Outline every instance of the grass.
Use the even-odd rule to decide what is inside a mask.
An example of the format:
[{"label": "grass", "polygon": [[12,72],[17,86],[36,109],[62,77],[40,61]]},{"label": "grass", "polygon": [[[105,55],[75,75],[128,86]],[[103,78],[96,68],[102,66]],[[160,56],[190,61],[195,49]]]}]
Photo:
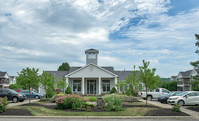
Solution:
[{"label": "grass", "polygon": [[[42,106],[16,106],[12,108],[24,109],[28,109],[34,116],[142,116],[147,112],[151,110],[153,110],[149,108],[137,107],[126,108],[122,111],[114,112],[72,112],[59,110],[53,109],[49,109]],[[133,104],[139,103],[136,105],[144,105],[144,103],[138,102],[137,102]]]}]

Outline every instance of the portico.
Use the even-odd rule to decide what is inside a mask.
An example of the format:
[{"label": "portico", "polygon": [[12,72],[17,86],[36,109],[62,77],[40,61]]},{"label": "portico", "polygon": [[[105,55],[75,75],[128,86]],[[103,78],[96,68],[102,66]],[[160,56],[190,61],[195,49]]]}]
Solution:
[{"label": "portico", "polygon": [[115,82],[117,82],[117,75],[102,68],[97,66],[98,65],[93,64],[89,64],[79,69],[70,74],[66,75],[66,80],[67,84],[71,87],[73,93],[80,93],[84,95],[100,95],[101,93],[105,93],[110,92],[111,89],[115,86]]}]

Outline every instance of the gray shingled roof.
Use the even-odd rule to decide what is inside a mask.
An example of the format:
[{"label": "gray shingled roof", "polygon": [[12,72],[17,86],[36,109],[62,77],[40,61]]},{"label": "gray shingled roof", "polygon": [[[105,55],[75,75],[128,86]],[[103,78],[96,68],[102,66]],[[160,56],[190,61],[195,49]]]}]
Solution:
[{"label": "gray shingled roof", "polygon": [[95,49],[92,48],[87,50],[86,49],[85,53],[91,53],[89,52],[99,53],[99,51]]},{"label": "gray shingled roof", "polygon": [[185,78],[189,78],[191,73],[193,70],[187,70],[189,71],[181,72],[180,72],[183,77]]},{"label": "gray shingled roof", "polygon": [[[132,71],[114,71],[114,68],[112,67],[100,67],[115,74],[119,76],[117,77],[121,80],[125,80],[126,78],[126,76],[127,78],[129,74],[132,74]],[[75,71],[78,69],[82,68],[80,67],[71,67],[69,71],[46,71],[44,72],[51,73],[55,76],[55,79],[59,79],[60,77],[64,78],[65,76],[66,75]],[[138,74],[140,74],[139,70],[137,73]]]},{"label": "gray shingled roof", "polygon": [[82,68],[80,67],[70,67],[69,73],[71,73],[76,70]]},{"label": "gray shingled roof", "polygon": [[55,80],[59,79],[60,77],[64,79],[65,75],[69,74],[68,73],[68,71],[46,71],[44,72],[50,73],[55,76]]},{"label": "gray shingled roof", "polygon": [[[123,81],[127,78],[129,74],[132,75],[132,71],[115,71],[115,74],[118,75],[118,78]],[[137,74],[140,75],[140,71],[138,71]]]},{"label": "gray shingled roof", "polygon": [[7,72],[1,72],[0,70],[0,77],[4,77],[5,76]]},{"label": "gray shingled roof", "polygon": [[194,70],[198,73],[196,74],[199,74],[199,70],[197,69]]},{"label": "gray shingled roof", "polygon": [[112,67],[100,67],[102,68],[115,74],[114,68]]}]

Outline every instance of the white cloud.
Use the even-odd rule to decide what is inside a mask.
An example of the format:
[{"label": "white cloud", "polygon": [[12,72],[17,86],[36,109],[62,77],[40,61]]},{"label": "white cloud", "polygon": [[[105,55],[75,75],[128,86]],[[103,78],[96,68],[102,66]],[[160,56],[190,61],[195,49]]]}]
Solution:
[{"label": "white cloud", "polygon": [[[179,66],[173,66],[181,59],[182,61],[177,63],[183,64],[182,69],[189,67],[185,64],[194,57],[189,52],[194,50],[194,38],[193,34],[197,31],[199,26],[198,21],[198,10],[196,9],[187,13],[182,13],[175,16],[168,16],[166,13],[169,9],[170,0],[104,0],[103,2],[99,2],[96,0],[36,0],[32,1],[28,0],[2,0],[0,3],[0,14],[0,62],[1,60],[0,66],[4,70],[16,74],[14,70],[19,70],[21,68],[29,65],[37,68],[49,70],[55,70],[62,62],[67,61],[74,66],[85,65],[85,57],[84,50],[91,48],[99,49],[100,53],[99,58],[99,64],[102,65],[113,66],[117,69],[132,69],[134,65],[141,65],[141,59],[151,60],[151,63],[160,70],[163,76],[167,76],[178,69],[179,69]],[[120,38],[113,40],[109,39],[110,34],[114,34],[116,32],[121,33],[121,36],[130,38]],[[163,74],[164,68],[162,67],[167,67],[172,66],[176,68],[168,74]],[[143,18],[136,25],[132,24],[134,18]],[[161,62],[167,59],[173,62],[170,64]],[[158,24],[158,26],[154,28],[149,27],[154,24]]]}]

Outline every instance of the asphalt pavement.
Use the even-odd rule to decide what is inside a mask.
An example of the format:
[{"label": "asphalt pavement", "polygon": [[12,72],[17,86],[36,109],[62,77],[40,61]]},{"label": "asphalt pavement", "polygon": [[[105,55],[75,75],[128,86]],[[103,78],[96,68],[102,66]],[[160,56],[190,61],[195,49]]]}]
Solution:
[{"label": "asphalt pavement", "polygon": [[[170,119],[172,118],[166,119],[153,119],[155,118],[147,119],[135,119],[137,118],[133,119],[74,119],[58,118],[44,118],[46,119],[40,118],[14,118],[14,121],[28,121],[26,120],[31,121],[122,121],[120,120],[125,121],[161,121],[159,120],[164,121],[197,121],[196,119],[186,118],[182,119],[184,118],[177,119],[179,118]],[[0,116],[0,120],[5,121],[13,121],[13,118],[3,118],[3,120]]]},{"label": "asphalt pavement", "polygon": [[[10,103],[9,102],[8,107],[17,106],[29,103],[29,99],[27,99],[22,102],[13,103],[11,100]],[[41,99],[31,99],[31,103],[34,102],[36,102],[40,100]]]}]

